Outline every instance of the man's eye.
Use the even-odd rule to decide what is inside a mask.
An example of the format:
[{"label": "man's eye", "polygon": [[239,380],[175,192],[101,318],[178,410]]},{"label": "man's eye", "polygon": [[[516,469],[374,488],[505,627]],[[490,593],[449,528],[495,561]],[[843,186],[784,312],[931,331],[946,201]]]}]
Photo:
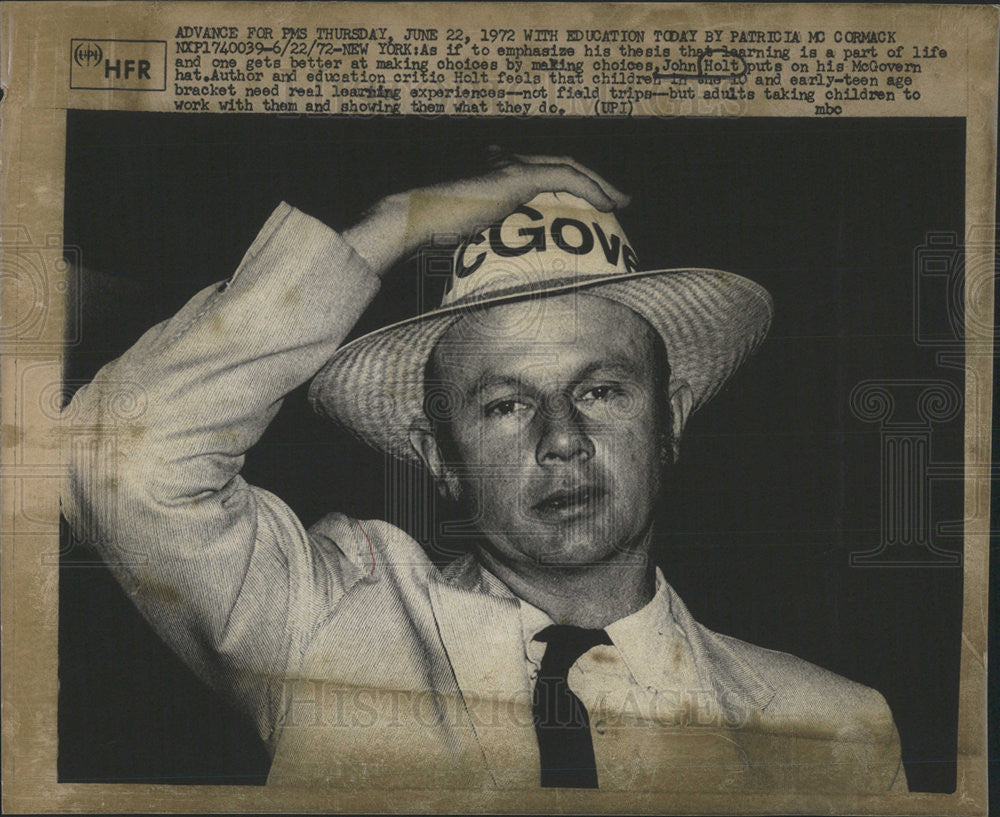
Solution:
[{"label": "man's eye", "polygon": [[526,404],[520,401],[512,399],[506,399],[490,403],[485,410],[486,417],[506,417],[529,408]]},{"label": "man's eye", "polygon": [[611,385],[600,385],[588,389],[581,394],[579,399],[583,401],[601,401],[611,399],[619,395],[621,390],[616,387]]}]

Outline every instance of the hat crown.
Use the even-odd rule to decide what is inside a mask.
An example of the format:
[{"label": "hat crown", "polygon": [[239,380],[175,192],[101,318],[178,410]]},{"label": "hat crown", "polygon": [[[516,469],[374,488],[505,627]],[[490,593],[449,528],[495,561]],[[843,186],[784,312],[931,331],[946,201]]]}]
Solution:
[{"label": "hat crown", "polygon": [[501,221],[481,231],[462,244],[455,253],[450,284],[442,299],[442,307],[494,296],[501,292],[522,288],[535,289],[544,288],[546,284],[560,285],[581,279],[623,275],[638,271],[638,259],[614,213],[600,212],[583,199],[568,193],[543,193],[521,206]]}]

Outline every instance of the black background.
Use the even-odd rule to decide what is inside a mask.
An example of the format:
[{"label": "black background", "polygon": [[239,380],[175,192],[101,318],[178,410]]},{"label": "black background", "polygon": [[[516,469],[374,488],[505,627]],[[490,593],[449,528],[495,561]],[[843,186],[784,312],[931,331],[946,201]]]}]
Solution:
[{"label": "black background", "polygon": [[[911,791],[954,791],[963,575],[959,566],[850,566],[850,554],[876,548],[880,541],[880,427],[852,415],[848,396],[860,380],[945,379],[964,393],[963,371],[941,365],[936,355],[956,342],[944,297],[915,300],[915,274],[930,235],[964,235],[964,119],[715,119],[543,120],[204,116],[70,111],[67,138],[65,243],[78,249],[85,268],[75,295],[83,304],[82,340],[70,350],[66,376],[70,389],[85,381],[154,323],[174,313],[198,288],[229,276],[271,210],[282,199],[341,229],[384,194],[481,171],[489,143],[514,151],[573,155],[633,195],[633,204],[619,215],[644,268],[702,266],[732,270],[762,282],[776,298],[776,319],[769,339],[719,396],[692,418],[659,517],[654,556],[695,617],[713,629],[797,655],[882,691],[897,719]],[[60,577],[59,780],[261,784],[267,774],[267,754],[243,720],[182,667],[143,622],[92,552],[65,534]],[[415,526],[412,508],[387,507],[385,460],[312,414],[299,388],[247,460],[244,476],[287,500],[307,525],[332,508],[360,518],[387,518],[430,543],[438,514]],[[429,307],[443,282],[411,259],[400,266],[354,334]],[[935,480],[930,496],[935,545],[961,551],[962,482]],[[963,415],[933,426],[932,460],[956,468],[962,463]],[[916,344],[915,323],[941,343]],[[960,296],[961,264],[949,272]]]}]

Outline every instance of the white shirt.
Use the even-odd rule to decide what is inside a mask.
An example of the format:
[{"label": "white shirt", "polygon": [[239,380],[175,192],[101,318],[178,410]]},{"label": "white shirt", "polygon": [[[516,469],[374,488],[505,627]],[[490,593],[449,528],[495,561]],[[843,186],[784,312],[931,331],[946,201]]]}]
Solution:
[{"label": "white shirt", "polygon": [[[718,765],[720,748],[724,758],[729,756],[732,747],[711,727],[717,715],[714,695],[698,674],[690,644],[672,615],[667,585],[661,571],[657,567],[655,595],[643,608],[604,627],[613,644],[593,646],[574,663],[568,674],[569,686],[588,709],[600,788],[605,789],[629,788],[642,782],[635,778],[648,775],[650,751],[660,753],[665,732],[689,734],[692,741],[674,741],[674,745],[690,747],[692,764],[702,749],[708,749],[712,765]],[[555,622],[548,614],[519,598],[524,658],[532,691],[547,644],[533,639],[535,634]],[[510,598],[515,594],[501,581],[480,565],[481,590]]]}]

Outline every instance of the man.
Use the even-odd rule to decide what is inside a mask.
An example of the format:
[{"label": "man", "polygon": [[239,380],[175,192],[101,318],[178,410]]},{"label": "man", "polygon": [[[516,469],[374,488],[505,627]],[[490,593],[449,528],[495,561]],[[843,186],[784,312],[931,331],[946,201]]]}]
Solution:
[{"label": "man", "polygon": [[[612,211],[628,200],[604,179],[569,159],[513,157],[482,176],[388,197],[341,236],[284,203],[273,213],[230,280],[197,294],[174,318],[152,329],[73,398],[72,417],[98,429],[94,449],[105,457],[93,468],[75,446],[64,510],[75,528],[89,528],[115,575],[165,641],[208,683],[225,692],[252,718],[273,756],[271,784],[419,788],[599,788],[604,790],[878,792],[906,790],[895,725],[881,695],[795,658],[718,635],[697,624],[647,555],[661,472],[675,458],[685,423],[762,340],[771,320],[771,297],[740,276],[710,270],[642,270]],[[444,493],[464,505],[479,529],[466,555],[439,571],[412,537],[389,524],[330,514],[307,531],[283,501],[239,477],[244,453],[259,439],[288,392],[315,375],[309,394],[316,408],[380,450],[424,463]],[[437,233],[473,235],[456,253],[454,275],[441,307],[339,346],[397,260]],[[134,419],[115,422],[113,406],[123,389],[140,396],[142,409]]]}]

